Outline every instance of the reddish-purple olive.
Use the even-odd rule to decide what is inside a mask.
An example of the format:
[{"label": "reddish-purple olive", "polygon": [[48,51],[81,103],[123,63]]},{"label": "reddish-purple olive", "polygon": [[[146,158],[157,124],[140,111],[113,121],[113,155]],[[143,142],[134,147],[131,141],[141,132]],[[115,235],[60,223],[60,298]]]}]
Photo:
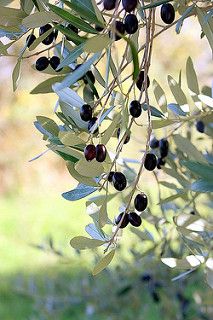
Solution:
[{"label": "reddish-purple olive", "polygon": [[106,149],[105,145],[101,144],[98,144],[96,147],[96,159],[98,162],[102,162],[105,161],[107,152]]},{"label": "reddish-purple olive", "polygon": [[148,199],[145,193],[139,193],[141,194],[137,194],[134,200],[134,205],[136,210],[140,212],[144,211],[147,207],[148,203]]},{"label": "reddish-purple olive", "polygon": [[150,153],[147,153],[144,164],[144,167],[147,169],[145,170],[152,171],[156,168],[157,164],[157,158],[154,154]]},{"label": "reddish-purple olive", "polygon": [[128,215],[128,219],[131,224],[136,227],[139,227],[141,225],[142,221],[141,217],[136,213],[134,212],[130,212]]},{"label": "reddish-purple olive", "polygon": [[136,6],[137,8],[138,0],[122,0],[122,4],[125,11],[130,12],[134,10],[135,10]]},{"label": "reddish-purple olive", "polygon": [[123,216],[124,215],[125,215],[122,222],[120,226],[120,228],[124,228],[128,225],[129,221],[128,216],[125,212],[121,213],[116,217],[115,222],[117,226],[120,222]]},{"label": "reddish-purple olive", "polygon": [[93,161],[91,160],[95,159],[96,155],[96,147],[94,145],[90,144],[88,145],[84,148],[84,155],[86,160],[89,161]]}]

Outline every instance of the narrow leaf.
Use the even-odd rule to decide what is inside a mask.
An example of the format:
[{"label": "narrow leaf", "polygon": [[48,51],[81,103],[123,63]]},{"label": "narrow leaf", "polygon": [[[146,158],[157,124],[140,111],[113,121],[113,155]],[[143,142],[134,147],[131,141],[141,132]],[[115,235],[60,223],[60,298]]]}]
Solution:
[{"label": "narrow leaf", "polygon": [[111,262],[115,254],[115,250],[113,250],[111,251],[99,261],[93,270],[93,275],[96,275],[106,268]]},{"label": "narrow leaf", "polygon": [[83,236],[78,236],[71,239],[70,244],[74,249],[83,250],[88,249],[92,249],[102,245],[106,242],[104,241],[95,239],[91,239]]}]

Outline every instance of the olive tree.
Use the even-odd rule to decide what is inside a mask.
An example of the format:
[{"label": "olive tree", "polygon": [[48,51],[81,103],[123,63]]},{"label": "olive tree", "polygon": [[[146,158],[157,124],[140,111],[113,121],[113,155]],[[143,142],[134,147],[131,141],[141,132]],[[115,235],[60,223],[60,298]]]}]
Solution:
[{"label": "olive tree", "polygon": [[[85,227],[88,236],[73,237],[70,242],[72,247],[79,250],[99,248],[102,257],[93,270],[94,275],[100,272],[111,262],[122,239],[122,234],[129,230],[143,242],[149,240],[152,244],[149,249],[155,253],[163,263],[172,268],[176,267],[186,271],[178,277],[184,276],[203,265],[209,282],[212,287],[212,262],[211,258],[212,232],[209,216],[200,214],[197,205],[201,196],[206,195],[206,206],[210,208],[210,194],[213,190],[213,173],[212,169],[211,138],[213,134],[212,119],[213,98],[210,87],[199,83],[191,56],[183,64],[184,74],[188,89],[185,93],[181,71],[178,80],[168,75],[168,85],[174,100],[169,101],[161,84],[149,77],[149,70],[152,63],[152,53],[156,37],[173,27],[179,35],[184,21],[195,16],[200,27],[200,36],[206,38],[209,44],[209,50],[213,50],[213,5],[211,1],[125,0],[60,0],[56,1],[40,0],[20,0],[19,7],[13,8],[13,0],[1,1],[0,35],[7,38],[7,42],[0,42],[0,56],[14,56],[11,52],[11,48],[17,41],[22,47],[12,74],[13,88],[17,89],[22,64],[29,62],[31,57],[35,57],[34,70],[51,76],[32,90],[30,94],[45,94],[53,92],[57,95],[57,103],[53,108],[58,121],[38,115],[34,126],[39,130],[47,144],[47,150],[51,150],[64,160],[69,173],[78,183],[76,188],[61,194],[68,201],[76,201],[86,197],[86,211],[91,217],[91,223]],[[158,215],[152,213],[149,205],[152,200],[144,191],[142,182],[144,175],[154,176],[159,194],[159,210]],[[141,150],[135,150],[132,158],[124,156],[137,128],[147,132],[141,143]],[[171,242],[176,240],[180,245],[175,257],[168,254]],[[111,212],[108,207],[110,201],[119,202],[119,211]],[[170,196],[165,198],[161,187],[171,190]],[[151,106],[150,97],[157,102]],[[173,215],[167,213],[172,208]],[[137,160],[136,153],[142,156]]]}]

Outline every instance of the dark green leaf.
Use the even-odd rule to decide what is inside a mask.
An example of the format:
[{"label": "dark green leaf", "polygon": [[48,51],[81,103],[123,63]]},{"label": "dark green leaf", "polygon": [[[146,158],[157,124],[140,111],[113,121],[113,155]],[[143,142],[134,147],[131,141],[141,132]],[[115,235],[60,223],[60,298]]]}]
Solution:
[{"label": "dark green leaf", "polygon": [[63,19],[70,23],[79,29],[85,32],[90,33],[96,34],[97,32],[91,25],[87,23],[82,19],[70,13],[63,9],[53,5],[49,4],[49,6],[54,13],[55,13]]},{"label": "dark green leaf", "polygon": [[77,13],[78,13],[78,15],[82,17],[88,21],[95,23],[101,26],[102,26],[102,22],[100,22],[97,18],[93,9],[86,3],[88,1],[83,1],[69,0],[71,1],[62,0],[66,5]]}]

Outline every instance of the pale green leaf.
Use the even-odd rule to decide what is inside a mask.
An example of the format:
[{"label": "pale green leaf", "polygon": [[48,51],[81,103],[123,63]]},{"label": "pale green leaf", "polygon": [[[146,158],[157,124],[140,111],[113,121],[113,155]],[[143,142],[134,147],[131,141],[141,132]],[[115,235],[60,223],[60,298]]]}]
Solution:
[{"label": "pale green leaf", "polygon": [[19,9],[12,8],[6,7],[0,5],[0,23],[1,25],[10,26],[16,26],[21,25],[22,20],[26,17],[26,13],[23,10]]},{"label": "pale green leaf", "polygon": [[81,159],[81,160],[77,162],[75,166],[75,170],[81,175],[87,177],[97,177],[101,175],[104,171],[103,165],[95,160],[89,162],[84,158]]},{"label": "pale green leaf", "polygon": [[106,130],[101,138],[101,143],[105,145],[109,142],[110,138],[112,137],[115,130],[118,124],[118,122],[120,119],[120,114],[118,114],[113,120],[109,126]]},{"label": "pale green leaf", "polygon": [[159,129],[165,127],[166,127],[175,123],[173,120],[165,119],[161,120],[156,120],[152,121],[152,128],[155,129]]},{"label": "pale green leaf", "polygon": [[190,56],[187,60],[186,67],[186,72],[188,88],[190,89],[192,93],[194,93],[198,95],[200,92],[197,77],[194,67],[191,57]]},{"label": "pale green leaf", "polygon": [[189,108],[186,97],[183,91],[177,82],[170,76],[168,76],[168,83],[172,93],[178,105],[180,105],[181,109],[185,112],[189,112]]},{"label": "pale green leaf", "polygon": [[108,47],[112,41],[107,34],[100,34],[102,35],[97,35],[93,37],[92,37],[85,41],[84,46],[84,50],[89,53],[95,53],[103,50],[103,49]]},{"label": "pale green leaf", "polygon": [[73,146],[83,144],[84,146],[85,142],[84,140],[83,140],[77,135],[76,134],[69,131],[70,132],[62,132],[64,131],[60,132],[58,138],[59,136],[60,141],[65,145],[69,146]]},{"label": "pale green leaf", "polygon": [[21,59],[18,59],[18,60],[14,68],[12,75],[13,87],[13,91],[16,91],[19,78],[20,78],[21,64]]},{"label": "pale green leaf", "polygon": [[22,22],[23,25],[28,28],[37,28],[53,21],[55,21],[59,22],[63,20],[53,12],[41,11],[43,12],[36,12],[24,18]]},{"label": "pale green leaf", "polygon": [[153,83],[153,89],[155,97],[156,100],[159,106],[163,113],[166,113],[167,111],[167,101],[165,93],[162,88],[154,78]]},{"label": "pale green leaf", "polygon": [[90,186],[97,186],[97,184],[93,178],[85,177],[79,174],[75,169],[75,164],[73,162],[67,161],[66,166],[67,164],[67,168],[71,176],[79,182],[79,183]]},{"label": "pale green leaf", "polygon": [[205,20],[205,14],[203,10],[197,6],[196,9],[198,17],[199,22],[201,26],[202,30],[205,34],[207,39],[208,39],[209,44],[213,52],[213,31],[209,22]]},{"label": "pale green leaf", "polygon": [[57,136],[59,131],[58,125],[51,119],[47,117],[43,116],[37,116],[36,118],[38,122],[42,125],[43,128],[55,136]]},{"label": "pale green leaf", "polygon": [[82,236],[78,236],[71,239],[70,244],[74,249],[83,250],[88,249],[92,249],[100,246],[104,244],[105,242],[105,241],[94,239],[89,238]]},{"label": "pale green leaf", "polygon": [[92,274],[95,275],[96,275],[106,268],[111,262],[115,254],[115,250],[112,250],[101,259],[94,268]]},{"label": "pale green leaf", "polygon": [[205,158],[199,150],[186,138],[178,134],[177,134],[173,136],[174,141],[178,149],[180,150],[184,153],[190,158],[188,159],[194,160],[198,162],[205,163],[207,162]]}]

